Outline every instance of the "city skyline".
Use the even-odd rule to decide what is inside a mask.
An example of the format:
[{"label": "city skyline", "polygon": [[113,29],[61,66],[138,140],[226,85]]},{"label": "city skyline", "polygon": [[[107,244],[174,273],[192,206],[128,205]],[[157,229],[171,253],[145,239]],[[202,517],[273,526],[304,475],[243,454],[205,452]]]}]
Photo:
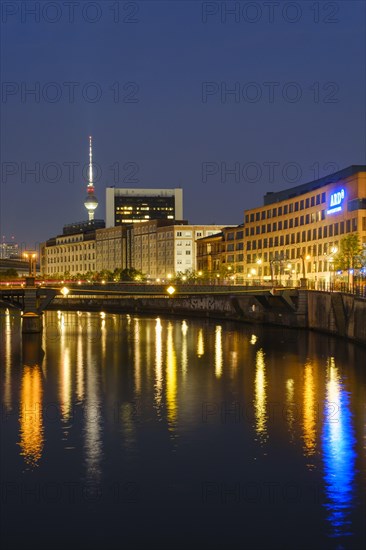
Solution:
[{"label": "city skyline", "polygon": [[[20,15],[3,14],[2,45],[1,161],[2,165],[0,234],[15,234],[19,242],[27,241],[30,246],[57,232],[61,226],[84,218],[83,202],[87,179],[86,136],[93,135],[100,169],[95,179],[100,211],[104,211],[104,189],[112,185],[127,187],[182,187],[185,197],[185,216],[193,223],[241,223],[244,209],[258,205],[266,191],[276,191],[310,181],[353,164],[365,164],[364,79],[358,67],[364,63],[362,24],[365,6],[354,1],[350,10],[340,4],[336,15],[323,8],[317,14],[302,2],[302,17],[292,23],[293,14],[276,13],[273,22],[266,10],[254,25],[247,17],[227,14],[209,12],[208,3],[174,3],[174,7],[164,3],[138,3],[136,15],[124,13],[120,23],[114,23],[113,13],[105,11],[97,23],[81,20],[73,27],[64,12],[59,22],[52,24],[43,16],[37,22],[29,15],[24,24]],[[186,25],[190,27],[190,41],[186,41]],[[55,203],[57,207],[50,217],[49,210]],[[67,30],[69,40],[62,40]]]}]

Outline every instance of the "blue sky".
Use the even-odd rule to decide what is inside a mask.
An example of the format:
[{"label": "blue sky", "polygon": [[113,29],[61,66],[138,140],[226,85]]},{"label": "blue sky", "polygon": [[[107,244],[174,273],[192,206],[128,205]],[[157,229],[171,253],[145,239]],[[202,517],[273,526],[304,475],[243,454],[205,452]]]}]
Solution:
[{"label": "blue sky", "polygon": [[2,2],[1,55],[1,201],[0,234],[31,246],[61,232],[63,224],[86,218],[84,203],[86,183],[81,170],[88,159],[88,135],[94,137],[94,159],[98,166],[96,193],[100,201],[96,216],[104,219],[105,187],[111,185],[130,187],[183,187],[185,217],[192,223],[242,223],[244,209],[260,205],[264,194],[317,178],[352,164],[365,164],[365,3],[357,1],[326,2],[228,2],[171,1],[105,2],[78,2],[72,16],[68,3],[40,2],[36,15],[29,12],[36,2]]}]

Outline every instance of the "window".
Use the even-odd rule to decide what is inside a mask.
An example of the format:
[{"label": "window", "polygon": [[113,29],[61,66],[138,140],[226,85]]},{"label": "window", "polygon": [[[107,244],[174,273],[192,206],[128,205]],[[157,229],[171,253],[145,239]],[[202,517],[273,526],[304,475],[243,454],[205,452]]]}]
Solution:
[{"label": "window", "polygon": [[319,193],[317,196],[316,194],[316,205],[319,205],[320,203],[321,197]]},{"label": "window", "polygon": [[326,226],[324,226],[323,231],[323,237],[326,238],[327,238],[328,234],[328,227]]},{"label": "window", "polygon": [[326,202],[326,194],[324,191],[321,196],[321,202],[324,203]]},{"label": "window", "polygon": [[272,213],[273,217],[276,217],[277,215],[277,208],[273,208]]},{"label": "window", "polygon": [[284,208],[284,214],[285,216],[288,212],[288,205],[285,205]]},{"label": "window", "polygon": [[284,229],[287,230],[288,228],[288,220],[284,220]]},{"label": "window", "polygon": [[304,208],[304,200],[301,200],[300,203],[300,210],[303,210]]},{"label": "window", "polygon": [[256,213],[255,217],[256,221],[260,221],[260,212],[256,212]]},{"label": "window", "polygon": [[250,215],[250,222],[254,222],[254,213],[253,213],[251,214]]},{"label": "window", "polygon": [[313,197],[315,196],[311,197],[311,205],[312,207],[315,206],[315,197]]},{"label": "window", "polygon": [[281,216],[282,214],[282,207],[278,207],[278,216]]},{"label": "window", "polygon": [[261,213],[261,220],[264,220],[266,217],[266,213],[267,212],[263,211]]},{"label": "window", "polygon": [[278,224],[278,229],[279,231],[282,230],[282,224],[283,226],[282,221],[279,221]]},{"label": "window", "polygon": [[295,202],[295,211],[296,213],[299,209],[299,202],[297,202],[299,201]]}]

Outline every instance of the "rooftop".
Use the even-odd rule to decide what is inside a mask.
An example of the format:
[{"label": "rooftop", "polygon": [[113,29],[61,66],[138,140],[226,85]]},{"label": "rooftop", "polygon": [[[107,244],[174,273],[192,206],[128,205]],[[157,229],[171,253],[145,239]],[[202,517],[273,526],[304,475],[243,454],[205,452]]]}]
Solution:
[{"label": "rooftop", "polygon": [[264,197],[264,204],[265,206],[299,196],[309,192],[350,177],[359,172],[366,172],[366,165],[353,165],[339,171],[324,177],[292,188],[277,192],[268,192]]}]

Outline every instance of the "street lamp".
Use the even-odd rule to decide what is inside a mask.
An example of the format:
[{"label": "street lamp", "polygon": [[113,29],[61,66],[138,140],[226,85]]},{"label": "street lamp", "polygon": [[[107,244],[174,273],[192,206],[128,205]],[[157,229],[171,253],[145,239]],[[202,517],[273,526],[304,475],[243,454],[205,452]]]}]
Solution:
[{"label": "street lamp", "polygon": [[307,288],[307,282],[306,273],[305,260],[310,260],[310,256],[308,255],[302,254],[300,257],[302,261],[302,277],[300,280],[300,287],[303,288]]},{"label": "street lamp", "polygon": [[258,275],[259,283],[261,283],[261,270],[260,266],[262,265],[262,260],[263,259],[259,258],[256,261],[257,266],[258,264]]},{"label": "street lamp", "polygon": [[29,263],[29,276],[35,276],[35,262],[36,254],[31,252],[26,252],[25,251],[24,256]]}]

